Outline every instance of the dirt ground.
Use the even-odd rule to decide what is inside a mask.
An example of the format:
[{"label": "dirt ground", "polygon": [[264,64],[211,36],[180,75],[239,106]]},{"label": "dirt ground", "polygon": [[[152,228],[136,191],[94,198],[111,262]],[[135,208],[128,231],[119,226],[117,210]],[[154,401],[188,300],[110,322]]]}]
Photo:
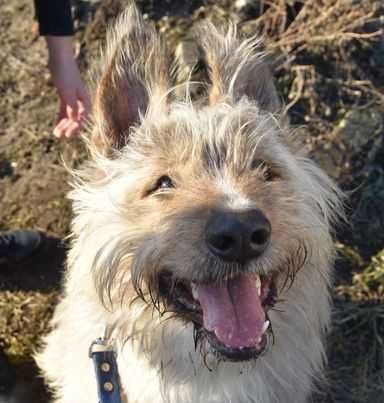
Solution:
[{"label": "dirt ground", "polygon": [[[200,19],[209,18],[218,23],[231,19],[239,23],[239,29],[247,35],[259,32],[265,35],[267,48],[270,52],[279,89],[286,104],[291,121],[308,132],[308,147],[312,155],[348,194],[348,224],[340,228],[337,235],[338,257],[334,292],[335,306],[333,331],[329,337],[329,383],[313,396],[316,402],[380,403],[384,401],[384,110],[384,7],[381,0],[316,0],[204,1],[140,0],[138,5],[166,36],[171,47],[184,57],[184,49],[191,47],[190,29]],[[15,366],[21,385],[19,401],[47,403],[47,392],[38,377],[31,356],[38,346],[40,337],[48,330],[48,322],[58,297],[66,250],[65,238],[70,232],[71,207],[65,196],[69,189],[69,176],[63,164],[75,169],[87,156],[80,139],[63,143],[53,137],[52,130],[58,103],[46,66],[47,54],[43,40],[36,35],[33,19],[33,2],[29,0],[0,0],[0,231],[18,228],[36,228],[47,234],[48,240],[43,249],[24,264],[16,267],[0,264],[0,341]],[[103,41],[106,26],[125,4],[125,0],[81,1],[73,1],[76,26],[76,46],[84,76]]]}]

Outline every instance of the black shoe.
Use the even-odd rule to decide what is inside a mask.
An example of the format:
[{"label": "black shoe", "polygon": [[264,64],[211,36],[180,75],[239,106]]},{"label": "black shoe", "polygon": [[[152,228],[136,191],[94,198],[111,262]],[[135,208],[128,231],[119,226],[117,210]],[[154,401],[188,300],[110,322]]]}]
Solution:
[{"label": "black shoe", "polygon": [[16,375],[14,370],[9,362],[9,361],[6,355],[2,349],[0,347],[0,394],[8,394],[12,389],[15,383],[16,379]]},{"label": "black shoe", "polygon": [[40,246],[42,242],[42,236],[39,231],[27,230],[17,230],[13,231],[5,232],[0,232],[0,261],[19,262],[27,258],[37,251]]}]

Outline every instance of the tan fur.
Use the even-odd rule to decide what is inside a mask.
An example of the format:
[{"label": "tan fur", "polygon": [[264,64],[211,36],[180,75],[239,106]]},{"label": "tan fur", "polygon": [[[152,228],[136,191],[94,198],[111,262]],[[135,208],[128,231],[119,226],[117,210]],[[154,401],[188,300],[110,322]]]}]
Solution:
[{"label": "tan fur", "polygon": [[235,101],[246,95],[249,99],[253,99],[261,108],[270,112],[278,112],[281,105],[274,86],[271,75],[264,60],[266,56],[261,50],[261,41],[257,38],[240,39],[237,34],[237,30],[234,25],[230,25],[227,31],[220,30],[211,24],[206,23],[201,25],[197,31],[196,37],[201,44],[204,51],[206,60],[210,70],[210,77],[212,84],[209,96],[210,104],[214,104],[224,100],[228,97]]},{"label": "tan fur", "polygon": [[94,142],[102,149],[110,147],[122,147],[126,142],[129,128],[138,122],[140,113],[145,114],[151,100],[153,107],[160,110],[165,106],[169,84],[168,69],[169,58],[166,50],[156,33],[154,27],[144,24],[141,16],[135,7],[129,7],[108,33],[107,44],[100,67],[101,77],[97,79],[98,83],[96,93],[95,110],[94,114],[95,120],[93,131]]},{"label": "tan fur", "polygon": [[[202,44],[211,73],[210,106],[197,107],[186,101],[172,101],[164,47],[154,31],[146,26],[133,6],[126,11],[110,34],[96,93],[93,158],[79,174],[71,196],[74,206],[73,237],[63,298],[54,315],[52,332],[46,337],[44,350],[37,357],[38,363],[55,394],[55,403],[97,403],[94,371],[87,354],[90,342],[101,335],[106,324],[111,328],[116,351],[124,402],[135,403],[268,403],[307,402],[315,378],[321,376],[325,356],[323,341],[330,317],[329,290],[334,252],[332,227],[341,209],[338,190],[323,172],[299,153],[292,153],[290,132],[279,113],[280,108],[273,84],[262,56],[257,50],[258,40],[239,41],[234,28],[223,34],[210,25],[200,28],[198,39]],[[251,208],[261,209],[273,225],[271,244],[262,256],[249,264],[247,271],[258,273],[277,273],[281,300],[270,314],[276,340],[256,362],[242,363],[220,362],[208,351],[204,358],[193,345],[193,325],[165,312],[161,317],[152,304],[163,303],[157,296],[156,275],[167,267],[176,277],[196,281],[217,281],[233,274],[239,267],[214,260],[207,251],[203,234],[208,218],[217,211],[245,211]],[[175,187],[149,193],[163,174],[172,178]],[[267,166],[273,174],[273,180],[266,181]],[[288,277],[294,279],[291,287],[283,287]]]}]

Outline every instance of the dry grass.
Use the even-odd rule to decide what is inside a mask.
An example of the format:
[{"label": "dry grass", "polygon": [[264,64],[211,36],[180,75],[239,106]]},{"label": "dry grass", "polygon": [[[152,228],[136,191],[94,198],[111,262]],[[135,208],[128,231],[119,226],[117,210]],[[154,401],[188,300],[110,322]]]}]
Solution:
[{"label": "dry grass", "polygon": [[334,328],[330,338],[330,365],[328,377],[329,381],[328,389],[323,396],[323,401],[329,403],[333,402],[364,403],[382,403],[384,395],[384,305],[366,302],[347,302],[343,300],[337,300],[335,305]]},{"label": "dry grass", "polygon": [[384,304],[384,249],[372,258],[370,264],[362,272],[358,272],[353,275],[352,281],[352,285],[343,285],[338,287],[337,291],[341,294],[348,297],[354,301],[367,301],[376,302],[379,304]]},{"label": "dry grass", "polygon": [[45,294],[37,292],[15,291],[0,291],[0,338],[6,347],[6,350],[13,362],[17,363],[31,356],[35,349],[41,336],[47,330],[48,324],[58,297],[58,292],[50,292]]},{"label": "dry grass", "polygon": [[[353,97],[353,103],[375,102],[384,103],[384,95],[377,87],[375,81],[357,60],[367,49],[382,39],[384,30],[382,11],[383,5],[381,0],[309,0],[305,1],[269,0],[260,2],[267,11],[252,22],[252,27],[259,30],[268,39],[267,48],[278,56],[279,64],[277,70],[281,75],[292,78],[287,95],[288,103],[285,109],[288,111],[299,102],[302,106],[302,111],[305,111],[304,120],[308,123],[314,122],[318,129],[324,129],[319,124],[319,120],[328,121],[335,106],[334,102],[343,102]],[[332,100],[324,100],[323,91],[318,91],[322,87],[334,96]],[[343,109],[342,105],[338,104],[339,109]]]}]

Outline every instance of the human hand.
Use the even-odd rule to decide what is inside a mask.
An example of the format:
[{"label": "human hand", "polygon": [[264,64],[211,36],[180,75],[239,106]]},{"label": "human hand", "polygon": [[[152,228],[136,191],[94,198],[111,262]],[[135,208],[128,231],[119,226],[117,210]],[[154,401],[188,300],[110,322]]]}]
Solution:
[{"label": "human hand", "polygon": [[57,138],[71,138],[78,134],[90,112],[91,105],[88,92],[81,78],[77,64],[73,54],[71,38],[69,37],[46,36],[49,53],[49,61],[48,65],[52,76],[53,82],[58,92],[60,100],[60,107],[53,133]]}]

